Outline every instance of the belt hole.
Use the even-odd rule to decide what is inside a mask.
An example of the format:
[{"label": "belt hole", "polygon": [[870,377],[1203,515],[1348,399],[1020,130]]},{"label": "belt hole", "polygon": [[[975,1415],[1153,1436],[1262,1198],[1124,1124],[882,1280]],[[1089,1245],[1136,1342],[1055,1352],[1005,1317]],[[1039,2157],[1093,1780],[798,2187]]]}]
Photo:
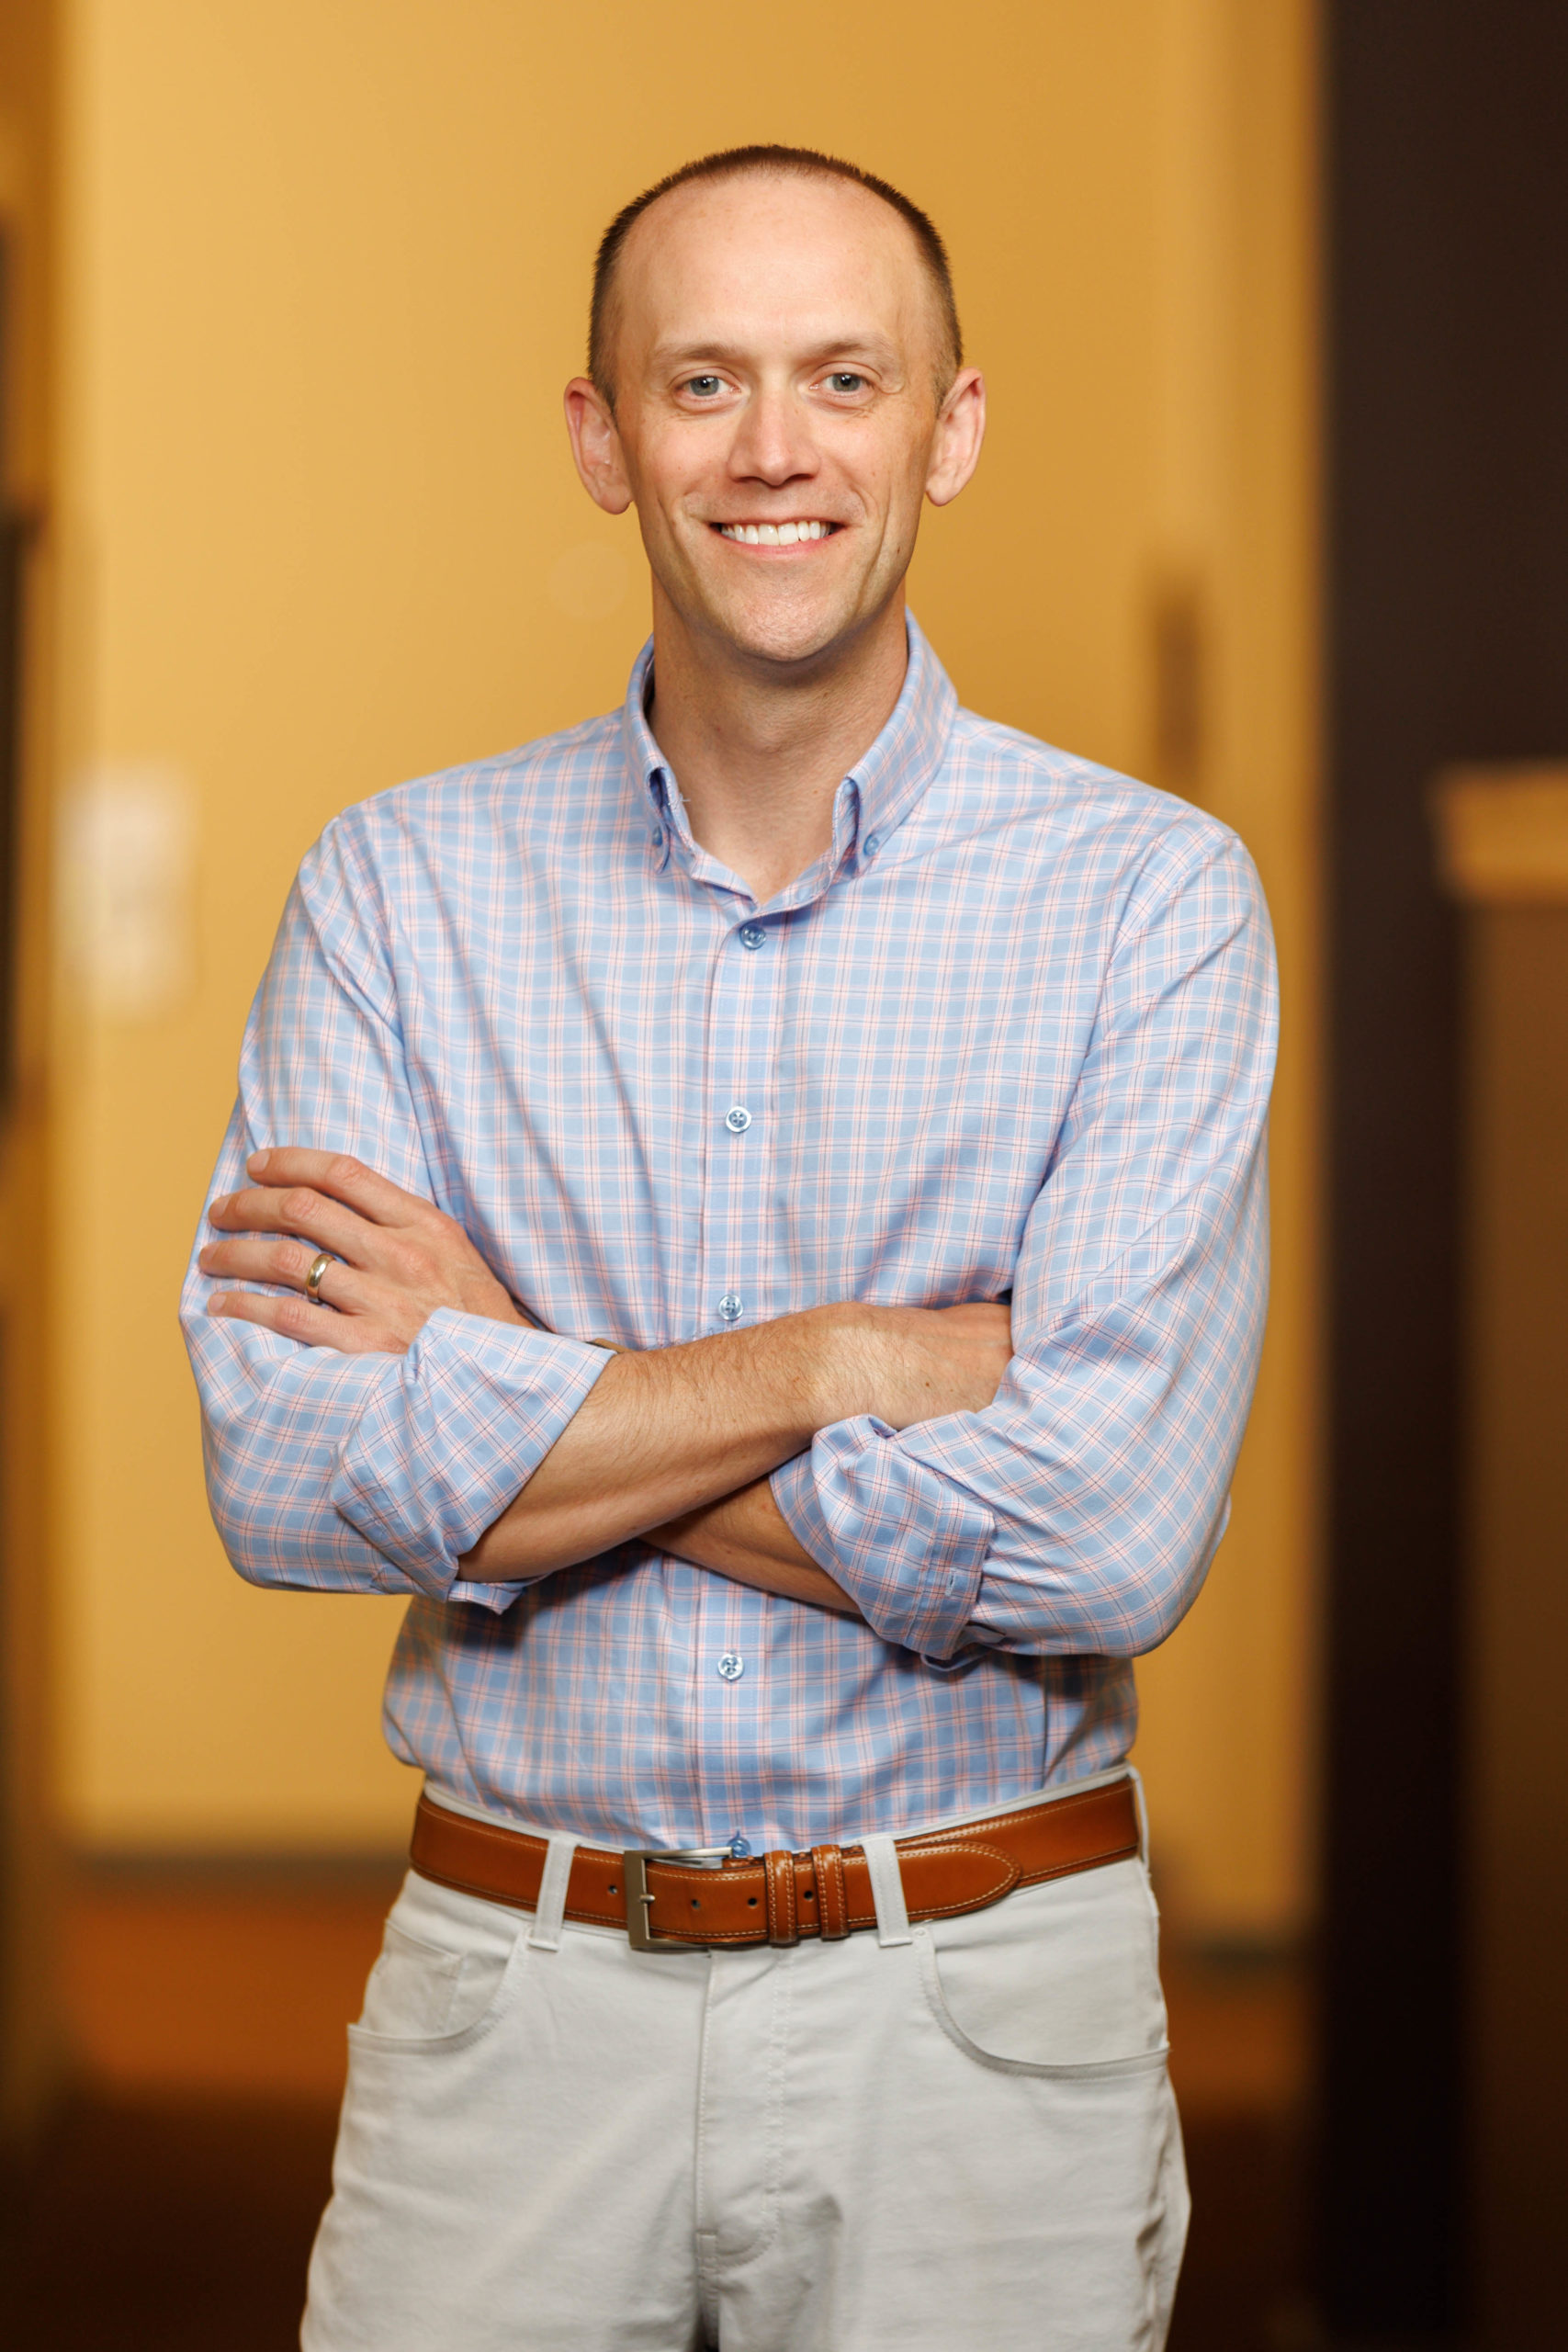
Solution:
[{"label": "belt hole", "polygon": [[815,1899],[815,1888],[808,1888],[804,1891],[802,1899],[807,1901]]},{"label": "belt hole", "polygon": [[615,1894],[618,1891],[618,1886],[614,1883],[610,1883],[607,1888],[607,1892],[611,1894]]},{"label": "belt hole", "polygon": [[691,1898],[691,1907],[695,1909],[700,1907],[699,1898]]},{"label": "belt hole", "polygon": [[758,1897],[751,1897],[748,1899],[749,1907],[757,1907]]}]

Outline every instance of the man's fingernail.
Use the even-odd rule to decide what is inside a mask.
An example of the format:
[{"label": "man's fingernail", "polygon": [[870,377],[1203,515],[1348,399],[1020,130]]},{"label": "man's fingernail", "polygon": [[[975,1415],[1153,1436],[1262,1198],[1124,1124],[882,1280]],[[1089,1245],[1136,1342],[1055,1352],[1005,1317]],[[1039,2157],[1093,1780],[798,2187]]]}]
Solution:
[{"label": "man's fingernail", "polygon": [[265,1148],[251,1154],[247,1165],[254,1171],[259,1172],[264,1171],[270,1159],[270,1150]]}]

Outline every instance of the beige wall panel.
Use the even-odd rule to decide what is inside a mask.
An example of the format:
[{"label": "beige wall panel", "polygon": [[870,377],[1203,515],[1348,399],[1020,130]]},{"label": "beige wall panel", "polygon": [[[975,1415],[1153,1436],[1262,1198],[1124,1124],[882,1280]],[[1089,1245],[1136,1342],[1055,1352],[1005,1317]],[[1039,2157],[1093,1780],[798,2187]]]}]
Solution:
[{"label": "beige wall panel", "polygon": [[[493,0],[72,0],[65,148],[63,524],[68,549],[62,624],[72,767],[153,762],[187,783],[197,811],[192,981],[184,994],[132,1020],[63,989],[57,1043],[66,1258],[56,1316],[70,1342],[57,1403],[66,1435],[64,1785],[78,1834],[117,1844],[344,1842],[394,1837],[408,1804],[405,1775],[379,1756],[374,1690],[396,1606],[254,1594],[240,1587],[205,1525],[187,1375],[170,1306],[231,1089],[237,1034],[297,857],[345,802],[440,763],[494,751],[618,700],[648,607],[631,520],[598,516],[566,457],[558,399],[579,361],[594,237],[615,207],[692,153],[754,137],[839,147],[910,187],[949,232],[974,356],[987,366],[994,437],[977,483],[953,511],[929,520],[914,600],[967,701],[1123,766],[1147,769],[1147,583],[1162,559],[1161,225],[1169,148],[1168,0],[983,6],[957,27],[931,0],[846,12],[802,0],[784,40],[767,12],[711,23],[638,6],[571,12]],[[1220,105],[1236,112],[1265,84],[1283,115],[1284,159],[1235,157],[1219,198],[1268,269],[1284,268],[1288,315],[1263,361],[1229,345],[1224,364],[1284,384],[1292,420],[1302,296],[1297,0],[1265,13],[1292,38],[1253,59],[1222,8]],[[1279,1678],[1278,1599],[1234,1604],[1221,1636],[1183,1633],[1155,1670],[1156,1773],[1170,1779],[1172,1853],[1183,1849],[1178,1814],[1255,1767],[1205,1728],[1213,1758],[1196,1780],[1181,1762],[1217,1689],[1254,1673]],[[1216,1588],[1301,1583],[1297,1532],[1279,1539],[1280,1495],[1299,1498],[1303,1427],[1299,1387],[1280,1377],[1268,1439]],[[1256,1863],[1239,1897],[1201,1821],[1181,1871],[1211,1911],[1299,1900],[1299,1857],[1278,1830],[1289,1790],[1257,1796]],[[1223,808],[1280,870],[1306,770],[1267,758]],[[1307,579],[1289,548],[1265,560],[1254,637],[1273,629],[1294,692],[1298,646],[1310,640]],[[1242,458],[1223,444],[1224,494],[1249,513],[1282,461],[1300,470],[1294,422]],[[1249,169],[1283,187],[1274,228],[1234,220]]]}]

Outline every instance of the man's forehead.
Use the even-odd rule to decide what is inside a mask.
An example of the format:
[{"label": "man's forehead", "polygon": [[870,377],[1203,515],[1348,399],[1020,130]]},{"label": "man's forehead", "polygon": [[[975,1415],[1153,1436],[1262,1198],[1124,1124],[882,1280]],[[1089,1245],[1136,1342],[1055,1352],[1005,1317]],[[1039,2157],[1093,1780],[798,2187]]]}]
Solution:
[{"label": "man's forehead", "polygon": [[[827,289],[852,282],[863,298],[852,307],[863,314],[867,294],[879,299],[874,307],[920,298],[927,274],[913,232],[890,205],[853,183],[825,175],[746,174],[721,180],[686,183],[657,200],[634,224],[620,260],[620,299],[628,310],[665,311],[672,300],[683,304],[702,288],[701,308],[707,313],[716,296],[728,316],[739,306],[760,316],[782,291],[805,311],[827,303],[818,325],[828,334],[827,311],[843,312]],[[695,333],[712,332],[718,322],[710,317]]]}]

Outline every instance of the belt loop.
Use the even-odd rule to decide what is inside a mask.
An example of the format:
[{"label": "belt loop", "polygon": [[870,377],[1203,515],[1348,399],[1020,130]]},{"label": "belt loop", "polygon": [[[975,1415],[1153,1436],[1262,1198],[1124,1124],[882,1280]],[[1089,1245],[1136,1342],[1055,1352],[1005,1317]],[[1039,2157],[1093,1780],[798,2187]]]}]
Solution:
[{"label": "belt loop", "polygon": [[885,1833],[863,1837],[860,1842],[867,1862],[876,1916],[879,1945],[886,1948],[912,1944],[913,1938],[908,1920],[899,1860],[894,1838]]},{"label": "belt loop", "polygon": [[577,1838],[565,1833],[550,1834],[528,1940],[532,1948],[550,1951],[558,1951],[571,1867],[578,1843]]},{"label": "belt loop", "polygon": [[1137,1768],[1129,1763],[1125,1769],[1132,1786],[1140,1842],[1140,1859],[1146,1869],[1149,1861],[1149,1831],[1147,1807],[1141,1773]]}]

